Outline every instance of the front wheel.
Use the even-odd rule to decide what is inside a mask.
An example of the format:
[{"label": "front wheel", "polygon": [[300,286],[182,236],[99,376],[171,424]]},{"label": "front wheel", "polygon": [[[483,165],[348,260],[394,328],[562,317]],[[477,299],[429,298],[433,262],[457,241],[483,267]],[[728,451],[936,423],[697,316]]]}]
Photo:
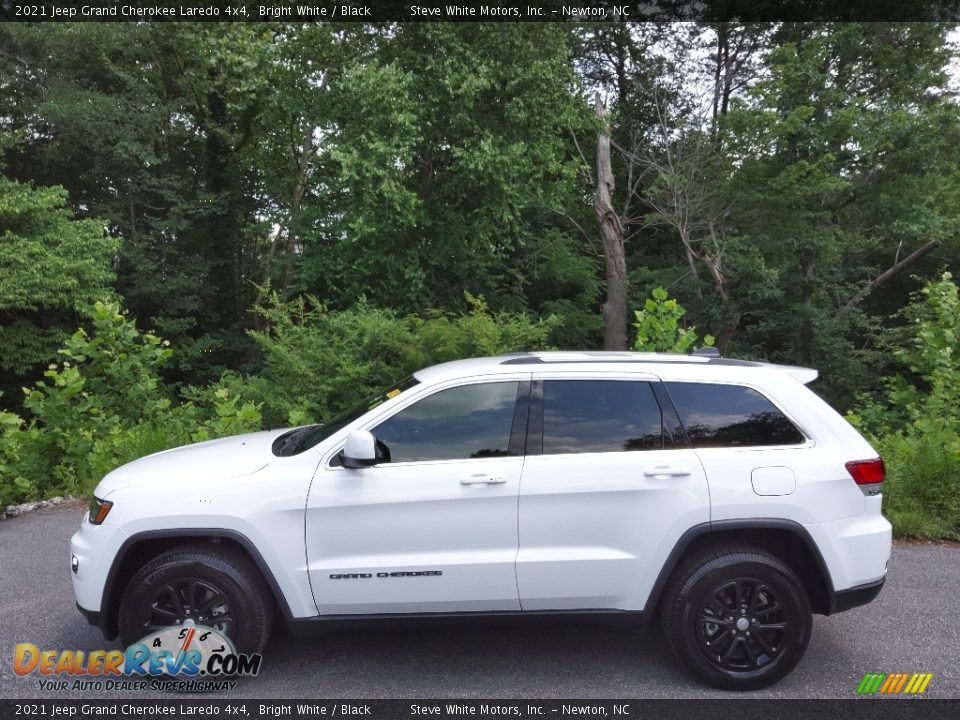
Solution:
[{"label": "front wheel", "polygon": [[713,549],[694,556],[679,567],[666,591],[662,620],[667,641],[676,655],[693,674],[711,686],[729,690],[747,690],[765,687],[783,678],[801,659],[809,642],[812,624],[812,614],[806,590],[794,572],[773,555],[748,545],[729,549]]},{"label": "front wheel", "polygon": [[121,642],[126,647],[151,633],[192,619],[196,624],[212,627],[230,638],[239,653],[259,652],[265,645],[271,630],[273,611],[272,596],[256,567],[240,551],[220,545],[190,545],[172,549],[157,556],[133,576],[122,597],[118,621]]}]

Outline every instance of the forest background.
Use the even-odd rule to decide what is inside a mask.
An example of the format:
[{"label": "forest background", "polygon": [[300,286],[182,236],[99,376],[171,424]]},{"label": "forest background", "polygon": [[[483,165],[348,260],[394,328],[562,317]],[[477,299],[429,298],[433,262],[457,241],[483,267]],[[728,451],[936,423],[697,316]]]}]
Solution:
[{"label": "forest background", "polygon": [[821,375],[812,387],[869,436],[889,464],[884,506],[900,535],[960,539],[960,305],[951,271],[960,256],[960,114],[957,101],[955,25],[933,23],[605,23],[218,24],[156,23],[0,24],[0,492],[0,504],[61,494],[84,495],[109,469],[143,454],[224,434],[322,421],[420,366],[459,357],[541,348],[682,350],[712,340],[725,355],[815,367]]}]

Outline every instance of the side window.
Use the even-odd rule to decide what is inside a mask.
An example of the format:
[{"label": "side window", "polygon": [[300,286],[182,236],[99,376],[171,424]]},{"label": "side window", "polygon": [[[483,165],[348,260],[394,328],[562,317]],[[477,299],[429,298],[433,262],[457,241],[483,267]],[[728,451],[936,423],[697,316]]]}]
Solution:
[{"label": "side window", "polygon": [[372,430],[375,437],[388,447],[391,463],[403,462],[493,457],[510,455],[509,444],[519,382],[499,382],[468,385],[442,390],[400,411]]},{"label": "side window", "polygon": [[759,392],[743,386],[699,383],[669,382],[665,384],[693,447],[698,448],[721,447],[739,447],[802,444],[806,438],[780,410]]},{"label": "side window", "polygon": [[611,452],[658,449],[663,447],[661,411],[649,383],[633,381],[595,380],[545,380],[543,384],[543,454]]}]

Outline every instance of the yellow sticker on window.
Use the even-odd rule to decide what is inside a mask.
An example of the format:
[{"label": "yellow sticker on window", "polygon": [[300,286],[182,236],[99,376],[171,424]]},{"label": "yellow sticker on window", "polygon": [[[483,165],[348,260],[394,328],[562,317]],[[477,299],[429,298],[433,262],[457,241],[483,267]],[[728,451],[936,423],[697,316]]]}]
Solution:
[{"label": "yellow sticker on window", "polygon": [[396,388],[391,390],[386,393],[386,398],[391,399],[396,396],[400,394],[401,390],[398,388]]}]

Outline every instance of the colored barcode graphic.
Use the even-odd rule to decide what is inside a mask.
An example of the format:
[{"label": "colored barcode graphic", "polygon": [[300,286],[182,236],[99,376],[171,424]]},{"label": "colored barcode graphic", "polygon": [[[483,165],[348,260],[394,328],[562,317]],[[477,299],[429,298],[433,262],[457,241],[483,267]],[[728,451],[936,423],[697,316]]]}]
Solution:
[{"label": "colored barcode graphic", "polygon": [[907,694],[923,694],[933,677],[932,673],[868,673],[863,678],[856,690],[857,694],[880,694],[884,695]]}]

